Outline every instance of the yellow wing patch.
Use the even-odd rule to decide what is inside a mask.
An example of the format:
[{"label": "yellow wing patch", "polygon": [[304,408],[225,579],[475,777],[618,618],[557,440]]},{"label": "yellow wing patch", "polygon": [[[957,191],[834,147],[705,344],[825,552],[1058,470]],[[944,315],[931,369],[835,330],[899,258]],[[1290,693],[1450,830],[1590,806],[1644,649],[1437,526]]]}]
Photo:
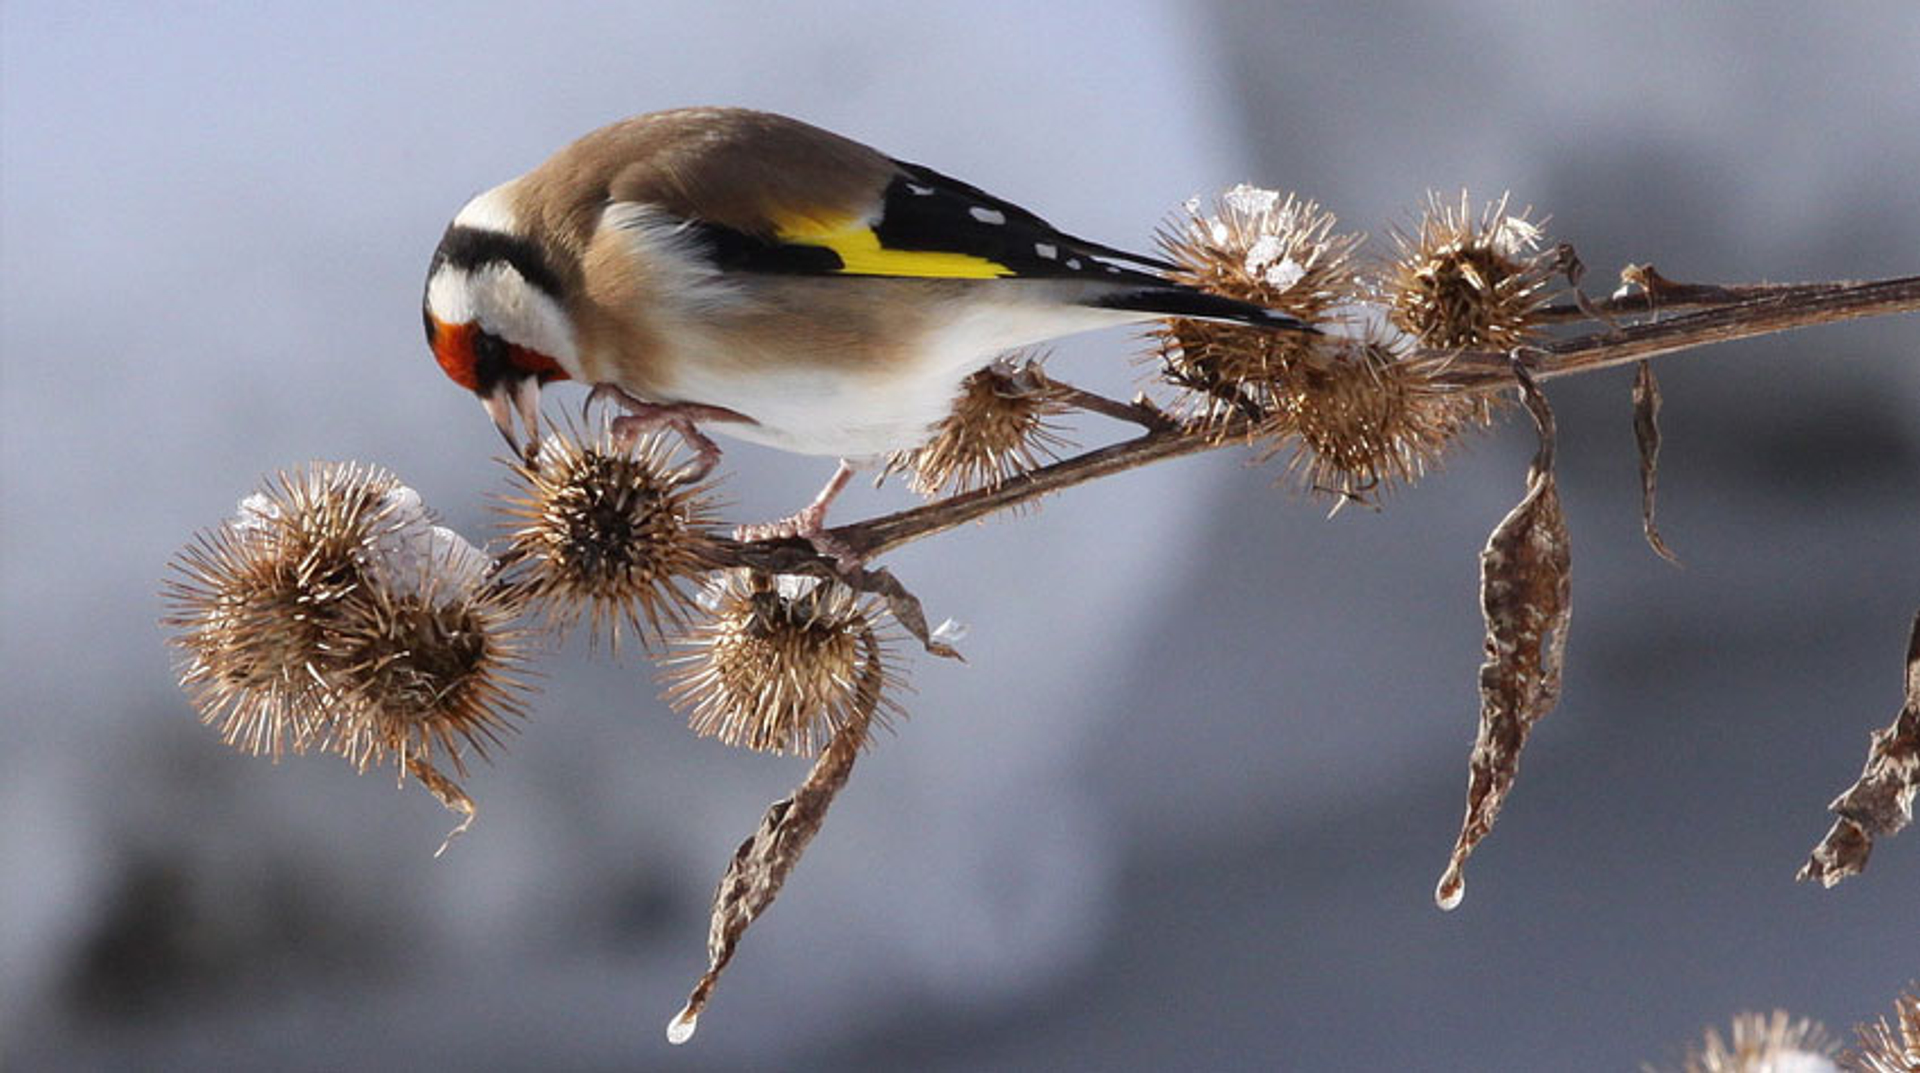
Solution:
[{"label": "yellow wing patch", "polygon": [[1015,275],[1013,269],[987,258],[950,252],[889,249],[884,247],[871,227],[855,218],[832,221],[795,217],[781,221],[775,233],[777,240],[788,244],[822,247],[832,251],[843,261],[838,273],[898,277],[958,279],[988,279]]}]

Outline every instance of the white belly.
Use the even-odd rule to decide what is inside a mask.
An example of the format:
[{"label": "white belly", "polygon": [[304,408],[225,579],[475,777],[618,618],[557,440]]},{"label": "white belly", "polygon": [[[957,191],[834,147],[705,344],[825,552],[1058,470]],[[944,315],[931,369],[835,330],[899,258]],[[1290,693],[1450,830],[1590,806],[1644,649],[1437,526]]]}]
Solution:
[{"label": "white belly", "polygon": [[708,354],[676,361],[673,381],[661,386],[672,400],[719,405],[753,418],[755,423],[712,423],[709,429],[741,439],[798,453],[862,459],[916,447],[925,442],[933,426],[949,414],[964,379],[1008,351],[1067,334],[1146,319],[1140,313],[1036,304],[1029,307],[958,310],[935,330],[925,333],[911,360],[891,362],[884,366],[822,362],[800,355],[769,352],[748,363],[713,359],[713,354],[726,352],[718,339],[701,340]]}]

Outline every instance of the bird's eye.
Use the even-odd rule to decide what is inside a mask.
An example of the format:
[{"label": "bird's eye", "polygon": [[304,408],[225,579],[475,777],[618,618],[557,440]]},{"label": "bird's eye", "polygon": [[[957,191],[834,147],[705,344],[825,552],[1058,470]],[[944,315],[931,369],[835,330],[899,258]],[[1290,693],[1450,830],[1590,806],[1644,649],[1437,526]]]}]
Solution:
[{"label": "bird's eye", "polygon": [[499,335],[481,329],[475,329],[471,344],[475,380],[485,389],[513,372],[509,346]]},{"label": "bird's eye", "polygon": [[492,362],[504,362],[507,357],[507,347],[505,342],[499,335],[483,330],[476,330],[472,344],[477,365]]}]

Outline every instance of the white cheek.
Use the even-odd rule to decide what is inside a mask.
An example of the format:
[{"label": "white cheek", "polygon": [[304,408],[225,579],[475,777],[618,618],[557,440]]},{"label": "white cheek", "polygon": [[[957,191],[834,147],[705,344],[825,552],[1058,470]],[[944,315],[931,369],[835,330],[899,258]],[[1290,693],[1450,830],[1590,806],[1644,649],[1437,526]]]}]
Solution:
[{"label": "white cheek", "polygon": [[426,304],[435,317],[448,324],[473,322],[513,344],[526,347],[555,359],[574,379],[582,376],[571,322],[559,305],[543,292],[527,284],[517,272],[505,264],[489,264],[472,271],[445,267],[429,281]]},{"label": "white cheek", "polygon": [[426,307],[435,318],[446,324],[463,324],[475,319],[474,309],[468,293],[468,274],[463,270],[444,267],[434,273],[427,284]]}]

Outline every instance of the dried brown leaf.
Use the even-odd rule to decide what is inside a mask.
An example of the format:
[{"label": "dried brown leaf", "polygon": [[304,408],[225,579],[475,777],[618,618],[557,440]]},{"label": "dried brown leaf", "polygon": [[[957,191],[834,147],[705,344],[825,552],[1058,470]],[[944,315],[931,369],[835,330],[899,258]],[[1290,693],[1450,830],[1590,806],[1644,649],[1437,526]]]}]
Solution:
[{"label": "dried brown leaf", "polygon": [[431,764],[417,757],[409,757],[405,762],[407,770],[450,811],[462,817],[459,823],[446,836],[433,856],[438,857],[444,854],[453,841],[468,830],[476,817],[477,809],[471,797],[457,784],[445,776]]},{"label": "dried brown leaf", "polygon": [[1583,315],[1606,325],[1611,332],[1618,333],[1622,327],[1617,320],[1591,300],[1579,286],[1587,270],[1572,244],[1563,242],[1556,246],[1553,255],[1555,262],[1566,279],[1573,302]]},{"label": "dried brown leaf", "polygon": [[1661,436],[1658,424],[1658,416],[1662,403],[1660,390],[1650,362],[1642,359],[1638,364],[1632,392],[1634,415],[1634,431],[1638,452],[1642,497],[1643,530],[1649,546],[1663,558],[1677,565],[1679,560],[1665,543],[1658,529],[1655,519],[1657,472]]},{"label": "dried brown leaf", "polygon": [[1442,909],[1454,909],[1464,896],[1464,865],[1474,848],[1489,832],[1515,779],[1522,749],[1534,724],[1554,707],[1559,697],[1565,637],[1570,615],[1570,544],[1554,476],[1555,427],[1550,406],[1518,359],[1512,363],[1524,401],[1536,424],[1541,443],[1529,470],[1526,495],[1493,531],[1481,557],[1481,598],[1486,627],[1486,659],[1480,669],[1481,712],[1478,736],[1472,752],[1466,810],[1459,835],[1434,897]]},{"label": "dried brown leaf", "polygon": [[[959,651],[934,636],[936,631],[930,630],[922,603],[886,568],[869,569],[862,567],[843,570],[802,541],[786,540],[733,545],[727,549],[732,563],[757,569],[767,573],[800,575],[844,582],[856,591],[878,596],[885,601],[889,613],[931,655],[965,662]],[[859,530],[855,527],[828,531],[835,536]]]},{"label": "dried brown leaf", "polygon": [[1916,791],[1920,789],[1920,615],[1916,615],[1908,644],[1904,705],[1889,726],[1872,734],[1868,757],[1860,778],[1828,806],[1839,818],[1796,876],[1801,880],[1818,880],[1825,888],[1865,869],[1875,836],[1893,836],[1912,820]]},{"label": "dried brown leaf", "polygon": [[846,784],[882,698],[883,682],[878,637],[868,628],[862,639],[869,652],[860,686],[862,700],[851,719],[822,752],[806,780],[789,796],[770,805],[756,831],[740,844],[715,890],[708,943],[709,967],[695,985],[684,1008],[668,1023],[668,1040],[679,1045],[692,1037],[700,1014],[749,925],[770,906],[821,825],[834,798]]},{"label": "dried brown leaf", "polygon": [[966,662],[958,650],[934,637],[928,626],[924,610],[918,598],[886,568],[874,569],[860,569],[842,572],[840,578],[857,590],[879,596],[885,601],[889,612],[931,655]]}]

